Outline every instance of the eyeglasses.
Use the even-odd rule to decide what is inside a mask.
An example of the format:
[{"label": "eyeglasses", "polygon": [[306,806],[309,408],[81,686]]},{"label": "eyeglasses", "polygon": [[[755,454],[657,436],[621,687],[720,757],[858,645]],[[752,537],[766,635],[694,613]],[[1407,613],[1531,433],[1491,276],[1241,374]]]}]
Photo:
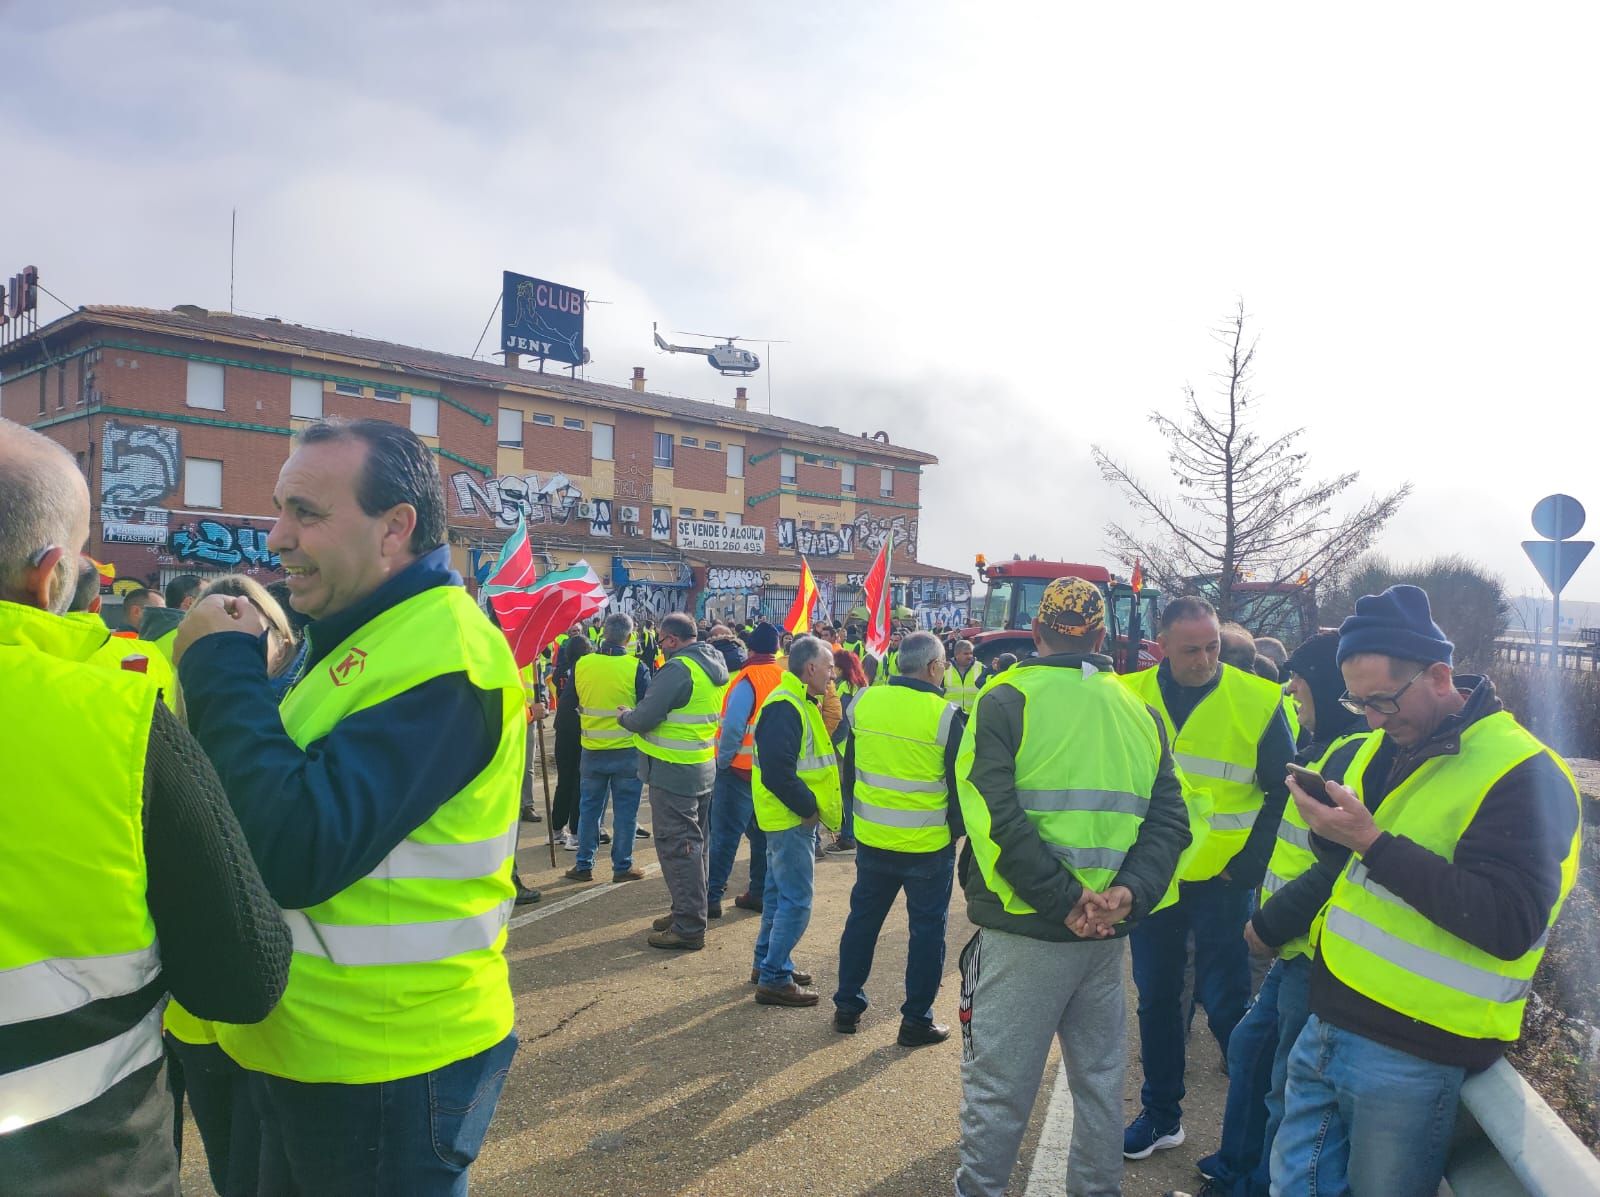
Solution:
[{"label": "eyeglasses", "polygon": [[1382,715],[1392,715],[1398,713],[1400,699],[1416,680],[1426,673],[1428,666],[1415,673],[1398,691],[1391,695],[1376,695],[1366,698],[1360,698],[1350,695],[1347,690],[1339,699],[1341,706],[1351,713],[1360,715],[1369,710]]}]

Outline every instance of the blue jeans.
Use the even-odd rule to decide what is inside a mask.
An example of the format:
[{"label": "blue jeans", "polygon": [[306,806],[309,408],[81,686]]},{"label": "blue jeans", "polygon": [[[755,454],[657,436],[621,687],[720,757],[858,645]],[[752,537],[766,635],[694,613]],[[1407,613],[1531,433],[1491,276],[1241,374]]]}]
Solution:
[{"label": "blue jeans", "polygon": [[1186,1053],[1186,1028],[1182,1000],[1188,936],[1192,931],[1195,942],[1195,1000],[1206,1008],[1209,1027],[1225,1055],[1231,1033],[1244,1014],[1249,1001],[1250,977],[1248,951],[1242,936],[1252,894],[1249,890],[1217,878],[1205,881],[1181,883],[1179,901],[1139,922],[1129,935],[1133,972],[1139,999],[1138,1016],[1144,1077],[1141,1095],[1143,1107],[1162,1131],[1180,1123]]},{"label": "blue jeans", "polygon": [[[1197,1162],[1200,1171],[1213,1177],[1229,1197],[1266,1197],[1263,1144],[1268,1117],[1267,1102],[1275,1053],[1279,1040],[1278,997],[1284,969],[1281,961],[1273,963],[1251,1007],[1230,1035],[1227,1059],[1229,1084],[1218,1153]],[[1258,1169],[1264,1175],[1261,1189],[1253,1187]]]},{"label": "blue jeans", "polygon": [[1272,1192],[1280,1197],[1342,1197],[1347,1194],[1382,1194],[1386,1197],[1432,1197],[1438,1189],[1455,1123],[1464,1069],[1430,1062],[1331,1025],[1312,1014],[1289,1056],[1285,1114],[1272,1148]]},{"label": "blue jeans", "polygon": [[1269,1193],[1272,1147],[1284,1115],[1284,1102],[1289,1060],[1293,1049],[1309,1018],[1309,992],[1312,967],[1311,957],[1303,955],[1287,960],[1280,960],[1273,968],[1280,976],[1277,998],[1278,1038],[1273,1059],[1270,1088],[1266,1100],[1267,1119],[1264,1127],[1262,1152],[1252,1182],[1251,1197],[1264,1197]]},{"label": "blue jeans", "polygon": [[841,1010],[860,1013],[870,1005],[865,990],[882,925],[900,890],[904,888],[909,926],[909,938],[905,978],[906,999],[900,1010],[904,1020],[931,1025],[933,1002],[938,993],[944,965],[946,929],[954,876],[954,847],[949,845],[933,853],[900,853],[859,846],[856,858],[856,880],[850,897],[850,909],[840,941],[839,985],[832,1002]]},{"label": "blue jeans", "polygon": [[717,772],[710,812],[710,839],[708,873],[708,902],[720,902],[726,891],[741,842],[747,836],[751,842],[748,893],[758,896],[764,892],[766,869],[766,837],[755,822],[750,781],[725,768]]},{"label": "blue jeans", "polygon": [[[170,1059],[174,1055],[181,1064],[173,1073],[181,1076],[191,1113],[205,1149],[206,1161],[213,1188],[224,1197],[246,1197],[257,1192],[261,1137],[259,1120],[249,1095],[249,1074],[214,1044],[189,1044],[168,1033],[164,1036]],[[181,1128],[181,1105],[177,1125]]]},{"label": "blue jeans", "polygon": [[578,869],[591,869],[598,846],[599,826],[609,791],[613,812],[611,851],[613,872],[621,872],[632,867],[638,811],[642,793],[642,784],[637,775],[637,749],[629,748],[604,750],[582,749],[580,770],[579,844],[575,864]]},{"label": "blue jeans", "polygon": [[754,954],[754,966],[760,970],[759,984],[782,989],[791,982],[795,966],[791,954],[808,926],[813,902],[814,828],[801,824],[788,829],[766,833],[767,871],[765,881],[762,916]]},{"label": "blue jeans", "polygon": [[427,1073],[386,1082],[365,1084],[301,1083],[257,1072],[248,1073],[251,1098],[261,1118],[262,1149],[259,1193],[266,1197],[345,1197],[349,1194],[400,1193],[430,1197],[466,1197],[469,1170],[481,1149],[518,1042],[514,1032],[487,1050]]}]

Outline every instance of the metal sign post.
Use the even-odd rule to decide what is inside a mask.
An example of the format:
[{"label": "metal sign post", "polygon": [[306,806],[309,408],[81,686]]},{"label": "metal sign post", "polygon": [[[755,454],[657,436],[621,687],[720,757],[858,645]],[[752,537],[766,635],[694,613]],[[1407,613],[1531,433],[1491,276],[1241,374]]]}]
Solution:
[{"label": "metal sign post", "polygon": [[[1531,513],[1534,529],[1545,539],[1524,541],[1521,545],[1552,593],[1552,633],[1550,663],[1552,669],[1559,668],[1561,655],[1560,644],[1560,593],[1594,546],[1594,541],[1571,540],[1583,527],[1586,517],[1584,507],[1573,497],[1560,493],[1547,496],[1538,502]],[[1535,628],[1535,659],[1537,663],[1539,636]]]}]

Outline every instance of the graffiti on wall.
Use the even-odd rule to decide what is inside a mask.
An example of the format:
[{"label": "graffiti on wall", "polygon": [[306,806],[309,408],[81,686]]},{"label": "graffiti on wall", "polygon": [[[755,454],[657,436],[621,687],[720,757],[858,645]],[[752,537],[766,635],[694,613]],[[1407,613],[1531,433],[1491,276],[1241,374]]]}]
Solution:
[{"label": "graffiti on wall", "polygon": [[707,589],[711,591],[746,590],[762,589],[768,577],[761,569],[737,567],[709,567],[707,571]]},{"label": "graffiti on wall", "polygon": [[651,523],[651,539],[658,541],[670,541],[672,522],[672,512],[670,507],[662,506],[656,506],[652,508]]},{"label": "graffiti on wall", "polygon": [[643,481],[619,476],[614,479],[613,491],[615,498],[633,501],[649,502],[653,500],[653,484],[649,481]]},{"label": "graffiti on wall", "polygon": [[926,629],[941,626],[948,628],[964,626],[970,622],[970,581],[965,578],[913,578],[908,585],[908,599],[919,626]]},{"label": "graffiti on wall", "polygon": [[557,473],[542,482],[537,474],[507,475],[485,479],[470,471],[460,471],[451,476],[451,485],[460,514],[469,516],[484,513],[493,519],[497,527],[508,530],[515,527],[519,516],[525,518],[528,524],[567,524],[576,516],[583,498],[581,489],[563,473]]},{"label": "graffiti on wall", "polygon": [[113,419],[104,424],[101,463],[101,500],[103,506],[139,506],[151,504],[173,493],[178,486],[181,469],[181,444],[178,428],[146,424],[125,424]]},{"label": "graffiti on wall", "polygon": [[657,621],[669,614],[682,610],[687,593],[684,588],[649,582],[629,583],[614,593],[611,601],[613,610],[631,615],[636,624],[646,619]]},{"label": "graffiti on wall", "polygon": [[912,560],[916,558],[918,531],[918,522],[901,515],[885,516],[863,511],[853,522],[856,548],[876,553],[883,545],[892,530],[894,538],[894,552],[907,554]]},{"label": "graffiti on wall", "polygon": [[613,511],[612,501],[608,499],[593,501],[590,528],[591,535],[609,537],[612,533]]},{"label": "graffiti on wall", "polygon": [[180,561],[191,561],[220,566],[277,569],[280,564],[279,556],[267,549],[268,531],[245,525],[203,519],[172,531],[167,543],[170,552]]}]

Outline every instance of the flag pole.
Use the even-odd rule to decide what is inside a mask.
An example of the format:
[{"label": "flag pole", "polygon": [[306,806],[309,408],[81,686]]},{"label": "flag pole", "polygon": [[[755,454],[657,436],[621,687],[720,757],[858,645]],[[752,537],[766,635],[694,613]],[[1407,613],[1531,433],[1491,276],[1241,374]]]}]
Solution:
[{"label": "flag pole", "polygon": [[551,866],[555,867],[557,863],[554,835],[553,815],[547,765],[543,725],[544,719],[536,720],[538,752],[546,818],[547,834]]}]

